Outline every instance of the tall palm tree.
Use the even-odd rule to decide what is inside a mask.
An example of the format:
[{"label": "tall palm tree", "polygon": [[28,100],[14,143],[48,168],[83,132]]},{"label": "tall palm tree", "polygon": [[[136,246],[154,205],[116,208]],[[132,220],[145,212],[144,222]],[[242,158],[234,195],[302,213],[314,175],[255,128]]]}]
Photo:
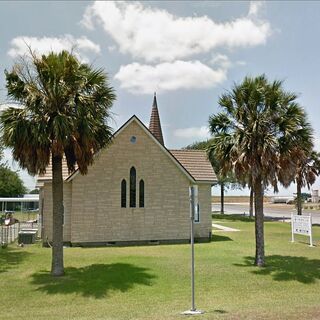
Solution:
[{"label": "tall palm tree", "polygon": [[320,155],[317,151],[313,151],[306,157],[298,160],[298,163],[296,173],[297,196],[297,214],[300,215],[302,214],[302,200],[301,191],[302,187],[307,187],[309,190],[311,185],[315,183],[317,177],[320,173]]},{"label": "tall palm tree", "polygon": [[110,109],[115,99],[114,91],[108,84],[108,78],[102,69],[94,69],[90,66],[82,63],[73,55],[65,50],[60,53],[51,53],[47,55],[37,56],[31,52],[31,58],[24,57],[16,64],[10,72],[5,71],[8,97],[11,101],[22,106],[17,108],[12,107],[3,112],[0,119],[2,127],[4,145],[13,149],[13,158],[32,175],[44,173],[50,161],[52,162],[53,231],[52,246],[52,275],[59,276],[64,274],[63,257],[63,188],[62,165],[63,157],[65,157],[69,171],[73,171],[77,165],[81,174],[86,174],[89,166],[93,161],[93,157],[96,152],[107,145],[111,139],[113,133],[107,123],[110,116]]},{"label": "tall palm tree", "polygon": [[253,217],[254,209],[254,194],[252,186],[250,189],[250,193],[249,208],[249,217],[251,218]]},{"label": "tall palm tree", "polygon": [[[246,77],[240,85],[234,85],[232,90],[222,95],[219,100],[219,104],[223,111],[210,117],[209,122],[210,130],[213,136],[210,150],[221,164],[222,172],[227,172],[232,170],[239,181],[245,183],[250,173],[249,187],[254,190],[256,248],[255,259],[255,264],[262,267],[265,263],[264,242],[264,231],[263,196],[265,188],[269,185],[273,186],[275,192],[278,192],[278,183],[288,186],[294,180],[297,162],[305,153],[303,148],[309,150],[312,145],[312,133],[304,111],[295,101],[297,95],[284,91],[281,81],[269,82],[264,74],[255,78]],[[305,141],[301,147],[301,140]]]}]

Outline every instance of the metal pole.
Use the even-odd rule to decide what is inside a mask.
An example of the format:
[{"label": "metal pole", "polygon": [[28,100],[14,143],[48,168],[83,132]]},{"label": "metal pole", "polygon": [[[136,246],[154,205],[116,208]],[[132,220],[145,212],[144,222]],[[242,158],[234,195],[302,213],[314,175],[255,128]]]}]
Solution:
[{"label": "metal pole", "polygon": [[294,214],[291,214],[291,224],[292,238],[291,242],[294,242],[294,223],[293,218],[294,220]]},{"label": "metal pole", "polygon": [[194,217],[195,205],[194,198],[195,196],[194,191],[194,187],[191,187],[191,195],[190,204],[191,208],[190,212],[191,224],[191,311],[195,311],[196,310],[195,305],[195,299],[194,295],[195,291],[194,284]]},{"label": "metal pole", "polygon": [[312,215],[310,214],[309,222],[310,234],[310,247],[313,247],[312,232]]},{"label": "metal pole", "polygon": [[196,186],[191,186],[189,196],[190,194],[190,219],[191,225],[190,232],[191,254],[191,309],[184,312],[181,314],[188,315],[195,315],[204,313],[204,312],[200,310],[196,310],[195,303],[195,286],[194,275],[195,271],[194,264],[194,228],[195,206],[195,198],[196,194],[195,190]]}]

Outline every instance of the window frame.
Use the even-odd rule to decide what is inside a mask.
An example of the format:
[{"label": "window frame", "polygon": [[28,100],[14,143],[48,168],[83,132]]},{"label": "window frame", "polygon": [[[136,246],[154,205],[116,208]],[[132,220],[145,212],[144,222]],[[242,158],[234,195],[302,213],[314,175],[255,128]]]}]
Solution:
[{"label": "window frame", "polygon": [[121,185],[120,189],[121,187],[120,195],[121,197],[120,202],[121,208],[126,208],[127,206],[127,183],[126,179],[122,179],[120,186]]},{"label": "window frame", "polygon": [[137,201],[136,200],[137,191],[136,176],[136,170],[134,166],[133,165],[130,169],[130,174],[129,191],[129,207],[132,208],[136,208]]},{"label": "window frame", "polygon": [[143,179],[140,179],[139,184],[139,208],[145,208],[145,184]]}]

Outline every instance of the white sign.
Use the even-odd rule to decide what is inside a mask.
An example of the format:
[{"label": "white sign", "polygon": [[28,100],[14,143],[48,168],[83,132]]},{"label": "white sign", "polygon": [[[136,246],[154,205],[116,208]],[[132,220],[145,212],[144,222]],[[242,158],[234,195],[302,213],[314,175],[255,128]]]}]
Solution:
[{"label": "white sign", "polygon": [[199,210],[198,190],[198,186],[197,185],[193,185],[189,188],[190,204],[192,206],[194,206],[190,209],[190,213],[194,220],[194,222],[198,222],[200,221]]},{"label": "white sign", "polygon": [[292,213],[291,217],[292,237],[292,242],[294,242],[294,234],[298,234],[308,236],[310,237],[310,246],[313,246],[312,239],[312,218],[310,214],[310,216],[294,215]]}]

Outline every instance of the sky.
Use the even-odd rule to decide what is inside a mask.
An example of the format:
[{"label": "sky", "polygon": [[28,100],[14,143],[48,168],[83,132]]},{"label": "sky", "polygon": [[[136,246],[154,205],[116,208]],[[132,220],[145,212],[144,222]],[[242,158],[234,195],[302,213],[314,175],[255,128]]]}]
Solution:
[{"label": "sky", "polygon": [[[285,89],[299,94],[298,101],[306,110],[314,130],[316,148],[320,151],[320,119],[319,104],[320,44],[319,40],[320,22],[320,1],[272,1],[268,2],[228,1],[157,1],[135,2],[33,1],[1,1],[0,9],[0,104],[7,104],[4,74],[5,69],[10,70],[20,55],[26,54],[28,45],[38,53],[46,53],[50,51],[73,50],[80,60],[105,70],[108,74],[110,83],[116,91],[117,99],[112,109],[113,118],[110,124],[116,131],[134,113],[148,126],[154,92],[156,92],[166,148],[181,148],[193,142],[208,138],[208,117],[219,111],[218,102],[219,96],[248,75],[255,76],[265,73],[270,80],[278,79],[283,80]],[[11,150],[5,150],[5,157],[9,164],[18,171],[29,189],[34,188],[34,179],[12,162]],[[280,195],[291,195],[295,189],[293,184],[289,189],[280,188]],[[230,190],[228,194],[247,194],[247,190]],[[313,187],[318,188],[320,180]]]}]

